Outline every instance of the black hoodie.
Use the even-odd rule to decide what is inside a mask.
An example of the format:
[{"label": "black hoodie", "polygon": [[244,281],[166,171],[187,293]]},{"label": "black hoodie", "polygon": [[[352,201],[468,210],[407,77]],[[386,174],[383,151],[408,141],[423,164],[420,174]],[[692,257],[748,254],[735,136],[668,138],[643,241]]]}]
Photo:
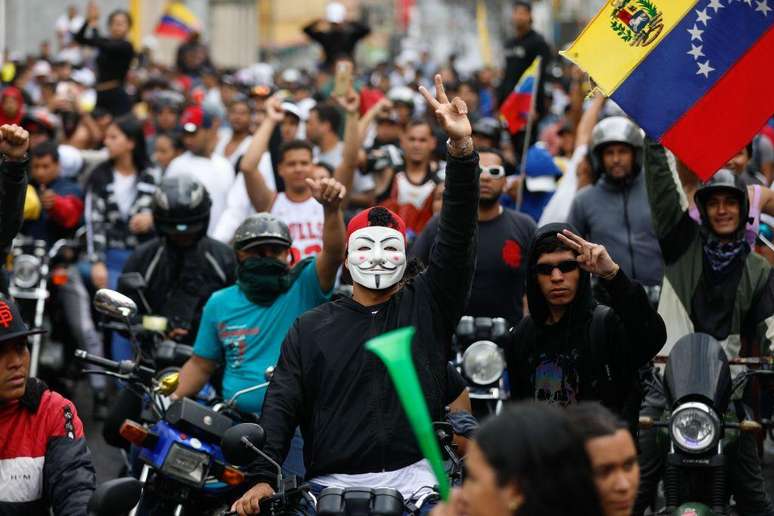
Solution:
[{"label": "black hoodie", "polygon": [[[570,224],[549,224],[538,229],[533,240],[528,257],[527,285],[526,289],[530,313],[515,330],[512,345],[506,352],[513,399],[534,399],[555,404],[568,405],[586,400],[598,400],[621,415],[630,397],[637,378],[637,369],[653,358],[666,341],[666,331],[663,321],[650,304],[643,288],[630,280],[621,269],[612,280],[600,280],[612,298],[610,310],[599,309],[592,296],[590,274],[581,269],[578,290],[575,298],[566,313],[558,323],[548,326],[549,306],[538,285],[535,267],[538,257],[536,249],[539,242],[565,229],[576,232]],[[593,317],[603,318],[599,333],[591,330]],[[591,343],[591,333],[602,336],[603,342]]]}]

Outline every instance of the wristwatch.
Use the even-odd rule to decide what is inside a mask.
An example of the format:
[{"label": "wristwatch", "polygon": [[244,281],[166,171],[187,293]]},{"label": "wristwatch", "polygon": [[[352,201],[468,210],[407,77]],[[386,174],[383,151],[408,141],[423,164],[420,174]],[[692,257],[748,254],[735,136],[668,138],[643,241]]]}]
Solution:
[{"label": "wristwatch", "polygon": [[473,153],[474,145],[472,137],[468,136],[460,140],[453,140],[449,138],[446,143],[449,155],[458,158],[466,157]]}]

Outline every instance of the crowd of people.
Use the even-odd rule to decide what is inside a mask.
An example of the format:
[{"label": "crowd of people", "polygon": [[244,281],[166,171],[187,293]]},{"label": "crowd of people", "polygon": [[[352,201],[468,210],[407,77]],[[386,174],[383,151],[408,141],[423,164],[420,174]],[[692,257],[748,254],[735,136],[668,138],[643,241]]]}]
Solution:
[{"label": "crowd of people", "polygon": [[[774,210],[774,118],[709,181],[702,183],[666,149],[651,139],[611,101],[594,92],[581,70],[562,59],[532,27],[531,4],[518,0],[511,9],[515,37],[505,42],[505,66],[462,74],[452,61],[436,65],[428,55],[359,68],[353,51],[370,30],[335,2],[303,31],[322,50],[319,65],[306,70],[262,63],[242,70],[217,69],[198,33],[180,46],[175,66],[159,65],[149,54],[137,55],[127,38],[133,21],[122,9],[103,17],[94,1],[82,16],[72,7],[57,25],[59,51],[6,62],[0,96],[0,251],[8,256],[17,233],[52,244],[82,235],[81,256],[71,262],[55,302],[78,348],[117,360],[134,358],[127,338],[99,330],[90,304],[94,291],[106,287],[133,297],[143,313],[167,318],[167,337],[194,347],[172,399],[191,397],[212,381],[224,398],[263,381],[266,367],[275,366],[270,387],[238,398],[237,409],[259,415],[267,436],[265,453],[308,482],[315,494],[330,486],[392,486],[408,498],[435,482],[384,367],[363,346],[368,339],[403,326],[415,327],[413,357],[431,417],[442,421],[450,410],[469,423],[472,411],[459,373],[448,365],[454,332],[462,315],[505,318],[511,331],[504,351],[512,404],[471,432],[454,427],[464,438],[466,477],[449,502],[435,507],[435,515],[642,515],[654,501],[666,454],[655,429],[638,430],[639,415],[657,418],[669,409],[662,393],[652,389],[653,361],[688,333],[703,332],[720,342],[729,357],[771,355],[774,343],[774,249],[771,239]],[[0,514],[83,514],[96,478],[75,404],[29,375],[28,336],[40,330],[22,322],[5,270],[0,277],[0,436]],[[729,462],[729,486],[741,515],[774,515],[753,435],[742,434]],[[498,116],[498,107],[537,56],[544,58],[531,131],[511,134]],[[105,419],[105,440],[119,447],[121,414],[111,413],[137,395],[96,375],[90,377],[95,419]],[[257,513],[260,501],[274,492],[275,469],[259,462],[257,480],[233,505],[240,515]],[[765,418],[772,411],[748,388],[743,401]],[[122,284],[121,275],[134,272],[144,277],[143,290]]]}]

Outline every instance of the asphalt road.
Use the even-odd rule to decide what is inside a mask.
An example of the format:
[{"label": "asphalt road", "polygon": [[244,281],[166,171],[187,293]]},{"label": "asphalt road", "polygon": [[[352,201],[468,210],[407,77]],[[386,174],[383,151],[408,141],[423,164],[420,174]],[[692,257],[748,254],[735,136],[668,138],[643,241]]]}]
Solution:
[{"label": "asphalt road", "polygon": [[[85,381],[80,381],[77,387],[74,399],[76,407],[83,422],[85,431],[97,473],[97,482],[102,482],[119,476],[124,468],[124,460],[121,452],[117,449],[106,444],[101,436],[102,424],[94,420],[92,416],[92,400],[88,385]],[[764,458],[764,471],[770,496],[774,499],[774,444],[771,440],[767,440]]]}]

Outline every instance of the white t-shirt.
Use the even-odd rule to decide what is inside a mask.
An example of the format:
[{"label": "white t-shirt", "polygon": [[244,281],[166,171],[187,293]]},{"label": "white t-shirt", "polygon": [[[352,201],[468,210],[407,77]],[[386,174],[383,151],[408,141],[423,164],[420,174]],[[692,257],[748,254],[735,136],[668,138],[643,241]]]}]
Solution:
[{"label": "white t-shirt", "polygon": [[117,206],[121,215],[124,220],[128,219],[131,208],[136,196],[136,181],[137,177],[134,175],[123,175],[114,170],[113,173],[113,191]]},{"label": "white t-shirt", "polygon": [[[343,159],[344,142],[339,142],[334,148],[323,154],[318,146],[314,148],[314,162],[324,162],[336,169],[340,165]],[[352,187],[353,193],[359,193],[368,191],[374,189],[376,185],[374,180],[370,174],[362,174],[359,170],[355,170]]]},{"label": "white t-shirt", "polygon": [[164,177],[174,177],[186,174],[192,175],[204,185],[211,197],[212,205],[207,235],[212,237],[218,222],[225,208],[227,195],[235,179],[235,172],[228,160],[221,156],[213,155],[209,158],[195,155],[190,152],[186,152],[171,162]]},{"label": "white t-shirt", "polygon": [[310,482],[327,487],[347,488],[351,487],[374,488],[389,487],[399,491],[406,501],[415,499],[431,490],[437,482],[429,462],[424,459],[418,462],[398,470],[363,474],[333,474],[312,478]]},{"label": "white t-shirt", "polygon": [[55,22],[56,32],[62,34],[62,41],[63,45],[69,44],[73,39],[72,34],[78,32],[82,27],[85,21],[83,17],[77,14],[72,19],[68,18],[67,14],[62,14]]},{"label": "white t-shirt", "polygon": [[[247,192],[243,173],[238,173],[227,197],[225,209],[220,218],[212,237],[224,243],[230,243],[238,226],[250,215],[255,212]],[[258,168],[268,188],[276,192],[276,187],[270,155],[267,151],[262,157],[259,163]]]},{"label": "white t-shirt", "polygon": [[238,160],[246,151],[249,146],[252,139],[250,135],[243,139],[230,156],[225,156],[225,148],[231,139],[233,132],[229,129],[221,134],[213,152],[213,153],[224,157],[231,163],[232,167],[235,167]]},{"label": "white t-shirt", "polygon": [[288,226],[293,241],[292,250],[294,261],[318,254],[322,248],[322,237],[324,217],[323,206],[312,197],[302,202],[293,202],[283,193],[278,193],[271,208],[270,213],[285,222]]}]

